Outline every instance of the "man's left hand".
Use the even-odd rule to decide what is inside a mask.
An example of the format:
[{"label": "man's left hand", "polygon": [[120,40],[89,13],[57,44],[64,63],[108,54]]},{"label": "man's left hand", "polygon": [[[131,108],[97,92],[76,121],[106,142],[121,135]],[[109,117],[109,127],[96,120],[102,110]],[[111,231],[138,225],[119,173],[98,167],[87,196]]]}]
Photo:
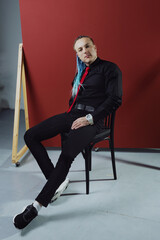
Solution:
[{"label": "man's left hand", "polygon": [[71,129],[73,129],[71,130],[77,129],[81,127],[89,125],[89,123],[86,119],[86,117],[81,117],[77,119],[72,123]]}]

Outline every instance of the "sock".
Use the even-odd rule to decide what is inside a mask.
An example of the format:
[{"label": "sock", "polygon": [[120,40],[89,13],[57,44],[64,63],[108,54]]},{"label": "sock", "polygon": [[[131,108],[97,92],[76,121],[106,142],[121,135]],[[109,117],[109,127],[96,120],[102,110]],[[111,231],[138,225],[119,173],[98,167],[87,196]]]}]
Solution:
[{"label": "sock", "polygon": [[36,201],[33,203],[34,208],[35,207],[37,211],[38,212],[39,212],[42,206]]}]

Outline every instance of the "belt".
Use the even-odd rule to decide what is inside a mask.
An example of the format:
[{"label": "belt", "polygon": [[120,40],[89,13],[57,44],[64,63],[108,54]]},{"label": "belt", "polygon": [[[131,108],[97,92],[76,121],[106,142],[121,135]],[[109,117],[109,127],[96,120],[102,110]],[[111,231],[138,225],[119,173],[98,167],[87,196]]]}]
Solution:
[{"label": "belt", "polygon": [[82,104],[75,104],[74,108],[81,110],[84,110],[90,112],[94,112],[95,108],[91,106],[89,106]]}]

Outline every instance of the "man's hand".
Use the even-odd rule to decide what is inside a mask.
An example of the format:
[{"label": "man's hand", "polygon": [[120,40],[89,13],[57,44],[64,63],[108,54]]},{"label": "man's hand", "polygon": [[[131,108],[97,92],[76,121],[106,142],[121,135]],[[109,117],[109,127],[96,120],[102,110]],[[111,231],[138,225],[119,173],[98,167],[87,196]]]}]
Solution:
[{"label": "man's hand", "polygon": [[86,119],[86,117],[81,117],[77,119],[72,123],[71,129],[74,130],[72,129],[77,129],[81,127],[89,125],[89,123]]}]

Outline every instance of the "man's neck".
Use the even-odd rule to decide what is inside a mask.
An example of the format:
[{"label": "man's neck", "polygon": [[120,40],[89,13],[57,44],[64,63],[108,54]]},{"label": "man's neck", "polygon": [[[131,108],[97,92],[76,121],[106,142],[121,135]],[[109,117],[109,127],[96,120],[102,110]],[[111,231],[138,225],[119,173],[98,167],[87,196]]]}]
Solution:
[{"label": "man's neck", "polygon": [[93,60],[94,61],[84,64],[87,66],[89,66],[96,61],[97,57]]}]

